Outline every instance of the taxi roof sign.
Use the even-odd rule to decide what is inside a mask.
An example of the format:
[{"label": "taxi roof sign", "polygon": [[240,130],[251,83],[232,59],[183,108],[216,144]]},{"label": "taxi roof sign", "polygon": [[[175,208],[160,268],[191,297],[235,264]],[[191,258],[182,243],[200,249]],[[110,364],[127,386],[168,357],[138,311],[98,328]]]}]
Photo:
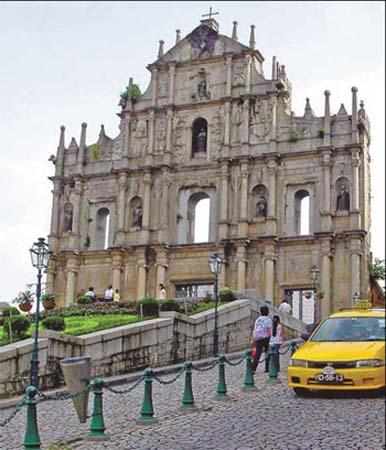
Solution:
[{"label": "taxi roof sign", "polygon": [[355,303],[354,308],[361,309],[368,309],[372,308],[372,303],[370,301],[366,300],[359,300]]}]

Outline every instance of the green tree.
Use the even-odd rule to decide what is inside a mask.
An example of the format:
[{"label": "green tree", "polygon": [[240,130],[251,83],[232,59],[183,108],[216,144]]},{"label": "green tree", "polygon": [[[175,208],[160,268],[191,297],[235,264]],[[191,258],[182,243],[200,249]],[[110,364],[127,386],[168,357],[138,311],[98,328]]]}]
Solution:
[{"label": "green tree", "polygon": [[380,260],[379,258],[375,258],[374,262],[370,263],[369,266],[369,272],[372,277],[378,280],[385,280],[385,260]]}]

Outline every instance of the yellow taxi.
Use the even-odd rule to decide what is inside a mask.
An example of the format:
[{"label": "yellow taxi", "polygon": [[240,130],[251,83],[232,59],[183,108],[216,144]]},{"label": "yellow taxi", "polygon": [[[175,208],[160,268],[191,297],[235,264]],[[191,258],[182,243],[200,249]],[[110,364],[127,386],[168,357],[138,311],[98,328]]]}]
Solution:
[{"label": "yellow taxi", "polygon": [[306,343],[292,355],[288,369],[288,385],[300,396],[305,395],[311,390],[377,390],[385,387],[385,309],[371,308],[371,303],[361,300],[351,309],[342,310],[333,314],[321,322],[308,339]]}]

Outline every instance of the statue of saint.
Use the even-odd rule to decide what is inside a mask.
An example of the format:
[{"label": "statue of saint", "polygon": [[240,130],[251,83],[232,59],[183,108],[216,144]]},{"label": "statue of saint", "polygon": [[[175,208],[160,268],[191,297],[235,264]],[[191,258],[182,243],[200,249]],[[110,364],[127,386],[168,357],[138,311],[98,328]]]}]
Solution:
[{"label": "statue of saint", "polygon": [[201,128],[201,129],[197,137],[197,151],[201,153],[201,152],[205,153],[206,152],[206,148],[207,134],[204,128]]},{"label": "statue of saint", "polygon": [[132,227],[137,227],[141,228],[142,226],[142,217],[143,215],[142,208],[139,204],[135,209],[133,215]]},{"label": "statue of saint", "polygon": [[198,93],[200,98],[205,98],[207,94],[206,89],[206,82],[204,78],[203,81],[202,79],[198,85]]},{"label": "statue of saint", "polygon": [[265,198],[264,195],[260,195],[260,196],[256,204],[256,217],[266,217],[267,215],[267,203]]},{"label": "statue of saint", "polygon": [[349,210],[350,206],[349,193],[346,186],[343,184],[341,184],[340,188],[341,190],[339,195],[338,193],[336,204],[336,210],[342,211]]},{"label": "statue of saint", "polygon": [[73,218],[73,214],[72,209],[70,205],[67,205],[64,210],[64,216],[63,231],[70,232],[72,231]]}]

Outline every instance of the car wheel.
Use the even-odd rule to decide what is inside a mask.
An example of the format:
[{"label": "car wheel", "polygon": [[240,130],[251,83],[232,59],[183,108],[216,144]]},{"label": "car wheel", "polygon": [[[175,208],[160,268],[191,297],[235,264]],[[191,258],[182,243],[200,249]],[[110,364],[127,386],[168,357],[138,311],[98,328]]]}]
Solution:
[{"label": "car wheel", "polygon": [[309,394],[309,390],[304,388],[293,388],[294,391],[297,396],[302,397],[307,397]]}]

